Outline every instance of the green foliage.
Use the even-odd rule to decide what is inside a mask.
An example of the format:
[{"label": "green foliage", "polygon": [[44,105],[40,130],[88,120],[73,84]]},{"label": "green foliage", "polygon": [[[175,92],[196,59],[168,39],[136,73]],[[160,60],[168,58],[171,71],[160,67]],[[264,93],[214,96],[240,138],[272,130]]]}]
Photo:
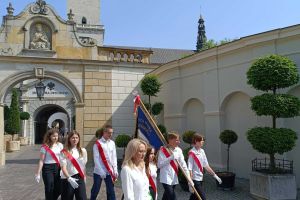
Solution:
[{"label": "green foliage", "polygon": [[251,99],[251,106],[252,110],[254,110],[258,116],[266,115],[270,115],[275,117],[276,118],[286,118],[298,116],[300,111],[300,101],[297,97],[287,94],[274,94],[266,93],[259,96],[256,96]]},{"label": "green foliage", "polygon": [[231,39],[226,38],[222,40],[221,40],[218,42],[212,39],[206,41],[203,46],[201,50],[200,51],[208,49],[221,45],[234,41]]},{"label": "green foliage", "polygon": [[117,147],[123,148],[123,158],[125,154],[125,149],[127,146],[129,142],[132,138],[129,135],[125,134],[121,134],[117,136],[115,140],[115,143]]},{"label": "green foliage", "polygon": [[4,107],[4,120],[8,120],[9,116],[9,111],[10,113],[9,109],[10,110],[8,106],[6,104]]},{"label": "green foliage", "polygon": [[163,135],[166,141],[167,141],[167,131],[166,127],[162,124],[160,124],[159,123],[158,128]]},{"label": "green foliage", "polygon": [[152,106],[148,103],[143,101],[145,108],[149,111],[150,110],[150,106]]},{"label": "green foliage", "polygon": [[255,89],[264,91],[275,90],[280,88],[284,88],[296,84],[299,80],[299,76],[296,65],[293,61],[283,56],[277,55],[271,55],[266,57],[258,59],[254,62],[250,68],[247,73],[248,84],[252,85]]},{"label": "green foliage", "polygon": [[28,120],[30,118],[30,114],[27,112],[21,112],[20,115],[20,119],[23,120]]},{"label": "green foliage", "polygon": [[16,89],[13,89],[12,92],[12,96],[10,108],[9,117],[7,121],[7,125],[6,129],[9,134],[17,134],[20,130],[20,115],[19,106],[18,93]]},{"label": "green foliage", "polygon": [[149,74],[144,77],[141,82],[141,89],[144,95],[152,96],[156,96],[156,94],[160,91],[161,85],[161,83],[159,81],[157,76],[155,75]]},{"label": "green foliage", "polygon": [[257,127],[252,129],[247,132],[247,138],[251,144],[253,148],[262,153],[270,154],[279,153],[277,154],[282,154],[291,150],[295,146],[297,138],[297,134],[293,130],[285,128],[279,128],[261,127]]},{"label": "green foliage", "polygon": [[188,155],[189,151],[193,148],[191,147],[187,147],[189,148],[185,148],[183,151],[183,155],[186,161],[188,160]]},{"label": "green foliage", "polygon": [[234,131],[230,130],[225,130],[221,132],[219,138],[222,142],[223,143],[229,145],[230,145],[236,142],[238,138],[237,134]]},{"label": "green foliage", "polygon": [[164,108],[164,104],[160,102],[155,102],[157,103],[154,103],[151,109],[152,110],[152,114],[155,115],[159,115],[163,109]]},{"label": "green foliage", "polygon": [[115,140],[115,142],[116,146],[121,148],[125,148],[131,139],[132,139],[129,135],[125,134],[121,134],[117,136]]},{"label": "green foliage", "polygon": [[196,132],[191,130],[189,130],[183,133],[183,141],[186,143],[191,145],[192,144],[192,140],[194,135]]}]

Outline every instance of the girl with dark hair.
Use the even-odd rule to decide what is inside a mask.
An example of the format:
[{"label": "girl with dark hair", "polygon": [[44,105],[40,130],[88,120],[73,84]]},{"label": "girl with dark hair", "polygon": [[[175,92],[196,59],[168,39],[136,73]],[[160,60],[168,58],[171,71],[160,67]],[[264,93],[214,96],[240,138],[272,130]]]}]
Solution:
[{"label": "girl with dark hair", "polygon": [[87,200],[85,181],[85,166],[87,162],[87,153],[86,149],[80,146],[80,137],[79,132],[73,131],[68,134],[66,143],[65,148],[61,151],[60,160],[62,171],[61,175],[62,181],[62,193],[61,200],[69,200],[73,199],[75,194],[76,200]]},{"label": "girl with dark hair", "polygon": [[155,153],[155,149],[152,147],[148,147],[147,150],[145,157],[145,163],[146,173],[149,180],[149,187],[150,193],[152,197],[153,200],[156,200],[158,195],[157,194],[157,180],[156,182],[157,176],[157,162]]},{"label": "girl with dark hair", "polygon": [[59,157],[60,153],[63,148],[63,146],[59,141],[58,143],[59,135],[58,130],[56,129],[49,129],[45,135],[44,138],[43,144],[40,151],[40,157],[37,170],[35,175],[35,179],[38,184],[40,180],[40,173],[42,170],[42,176],[45,187],[45,199],[48,200],[57,200],[61,193],[61,187],[60,168]]}]

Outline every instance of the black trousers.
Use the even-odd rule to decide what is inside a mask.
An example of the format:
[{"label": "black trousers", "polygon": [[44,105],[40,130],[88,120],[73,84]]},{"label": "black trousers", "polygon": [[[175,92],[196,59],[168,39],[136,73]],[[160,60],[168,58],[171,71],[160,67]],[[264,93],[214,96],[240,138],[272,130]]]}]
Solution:
[{"label": "black trousers", "polygon": [[61,193],[61,184],[60,171],[60,167],[57,166],[57,164],[43,164],[42,172],[42,176],[45,187],[45,199],[48,200],[57,200]]},{"label": "black trousers", "polygon": [[164,187],[164,191],[163,195],[162,200],[177,200],[175,192],[175,189],[176,185],[170,185],[162,183],[163,187]]},{"label": "black trousers", "polygon": [[71,186],[67,179],[62,179],[62,191],[61,200],[73,200],[75,194],[75,196],[76,200],[87,200],[86,190],[86,186],[84,180],[79,176],[81,175],[77,174],[72,176],[73,178],[78,179],[77,184],[78,182],[79,187],[75,189]]},{"label": "black trousers", "polygon": [[[206,200],[206,197],[202,187],[202,183],[204,182],[200,181],[197,181],[193,180],[195,189],[196,189],[202,200]],[[193,193],[193,195],[192,193],[189,200],[198,200],[197,196]]]}]

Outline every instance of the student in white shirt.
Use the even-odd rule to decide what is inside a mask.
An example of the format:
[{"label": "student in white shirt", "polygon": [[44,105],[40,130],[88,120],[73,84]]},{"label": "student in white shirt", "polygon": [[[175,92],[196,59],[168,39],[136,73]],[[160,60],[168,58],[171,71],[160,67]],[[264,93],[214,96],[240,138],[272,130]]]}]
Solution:
[{"label": "student in white shirt", "polygon": [[[94,164],[95,164],[93,177],[94,181],[91,191],[91,196],[90,200],[96,200],[102,183],[102,179],[104,179],[106,186],[106,190],[107,200],[114,200],[116,199],[115,195],[114,184],[118,176],[117,163],[117,157],[115,144],[113,140],[111,140],[112,134],[113,134],[113,130],[111,125],[106,125],[99,136],[100,139],[97,140],[93,147],[93,152]],[[103,152],[102,156],[105,156],[106,164],[104,164],[103,160],[100,154],[99,146],[97,145],[101,145]],[[108,165],[109,169],[106,169]]]},{"label": "student in white shirt", "polygon": [[[178,146],[180,142],[179,138],[179,134],[174,132],[168,134],[168,144],[167,148],[165,147],[161,147],[160,151],[159,149],[158,161],[157,165],[160,170],[160,181],[162,184],[164,188],[164,192],[162,200],[176,200],[175,187],[178,183],[178,171],[179,169],[177,165],[176,161],[180,164],[183,169],[188,177],[189,179],[189,173],[182,151]],[[169,153],[166,148],[170,149],[172,153]],[[193,184],[190,180],[189,183]]]},{"label": "student in white shirt", "polygon": [[40,150],[40,157],[37,170],[35,175],[35,179],[38,184],[40,180],[40,174],[42,170],[42,176],[45,188],[45,199],[48,200],[57,200],[61,193],[61,184],[60,171],[59,158],[60,152],[63,148],[62,144],[58,142],[59,137],[58,130],[56,129],[49,129],[45,135],[44,138],[43,144]]},{"label": "student in white shirt", "polygon": [[60,160],[62,171],[61,175],[62,181],[62,191],[61,200],[73,200],[75,194],[76,200],[87,200],[86,192],[85,179],[86,175],[85,174],[85,166],[87,162],[87,153],[86,149],[80,146],[80,137],[79,133],[74,130],[74,131],[68,133],[67,140],[65,148],[61,152],[60,156]]},{"label": "student in white shirt", "polygon": [[[188,168],[190,172],[190,176],[191,176],[194,183],[194,187],[195,187],[199,195],[201,196],[202,200],[206,200],[205,194],[202,188],[203,174],[203,168],[205,168],[221,185],[222,181],[215,173],[209,165],[204,151],[202,148],[203,145],[205,140],[204,137],[197,133],[193,135],[192,143],[194,147],[190,150],[189,154],[188,163]],[[198,199],[195,194],[191,194],[190,199],[191,200],[198,200]]]},{"label": "student in white shirt", "polygon": [[121,173],[122,188],[124,195],[124,200],[152,200],[149,190],[149,182],[145,170],[145,166],[144,159],[147,147],[147,144],[143,140],[137,139],[132,139],[128,144],[126,148],[124,161],[123,161]]},{"label": "student in white shirt", "polygon": [[145,161],[146,173],[148,177],[149,181],[149,189],[153,200],[157,200],[157,195],[158,197],[157,190],[157,161],[155,153],[155,149],[152,147],[148,147],[145,157]]}]

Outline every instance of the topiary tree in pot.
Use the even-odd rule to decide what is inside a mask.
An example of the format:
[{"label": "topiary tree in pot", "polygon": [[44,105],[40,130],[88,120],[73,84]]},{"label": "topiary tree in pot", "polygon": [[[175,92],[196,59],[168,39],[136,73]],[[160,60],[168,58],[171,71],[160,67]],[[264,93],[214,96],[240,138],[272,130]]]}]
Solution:
[{"label": "topiary tree in pot", "polygon": [[256,127],[247,131],[247,137],[253,148],[262,153],[269,155],[270,160],[267,169],[255,169],[271,174],[284,172],[286,169],[280,169],[276,164],[275,154],[282,154],[291,150],[292,150],[295,145],[297,137],[296,132],[287,128],[278,128],[276,123],[278,118],[287,118],[299,116],[300,110],[300,101],[297,97],[287,94],[282,94],[278,93],[280,89],[286,88],[298,83],[299,81],[299,75],[296,64],[288,58],[280,55],[271,55],[259,59],[253,63],[247,73],[248,84],[250,84],[253,88],[265,92],[264,94],[256,96],[251,99],[251,107],[258,116],[271,116],[272,120],[272,127]]},{"label": "topiary tree in pot", "polygon": [[234,131],[230,130],[225,130],[220,133],[219,138],[223,144],[227,145],[227,164],[226,171],[224,172],[219,172],[217,173],[218,175],[222,180],[222,184],[219,184],[217,181],[217,186],[223,188],[231,189],[234,188],[235,180],[235,175],[234,173],[229,171],[229,158],[230,146],[237,141],[238,137],[236,133]]},{"label": "topiary tree in pot", "polygon": [[27,145],[28,143],[28,137],[25,137],[26,131],[26,122],[24,122],[30,118],[30,114],[27,112],[21,112],[20,115],[20,119],[22,122],[22,137],[19,137],[20,141],[20,144],[23,145]]},{"label": "topiary tree in pot", "polygon": [[116,137],[115,142],[116,146],[120,148],[123,148],[123,154],[121,159],[118,159],[118,168],[121,169],[122,164],[125,153],[125,150],[129,142],[132,138],[129,135],[125,134],[120,134]]}]

